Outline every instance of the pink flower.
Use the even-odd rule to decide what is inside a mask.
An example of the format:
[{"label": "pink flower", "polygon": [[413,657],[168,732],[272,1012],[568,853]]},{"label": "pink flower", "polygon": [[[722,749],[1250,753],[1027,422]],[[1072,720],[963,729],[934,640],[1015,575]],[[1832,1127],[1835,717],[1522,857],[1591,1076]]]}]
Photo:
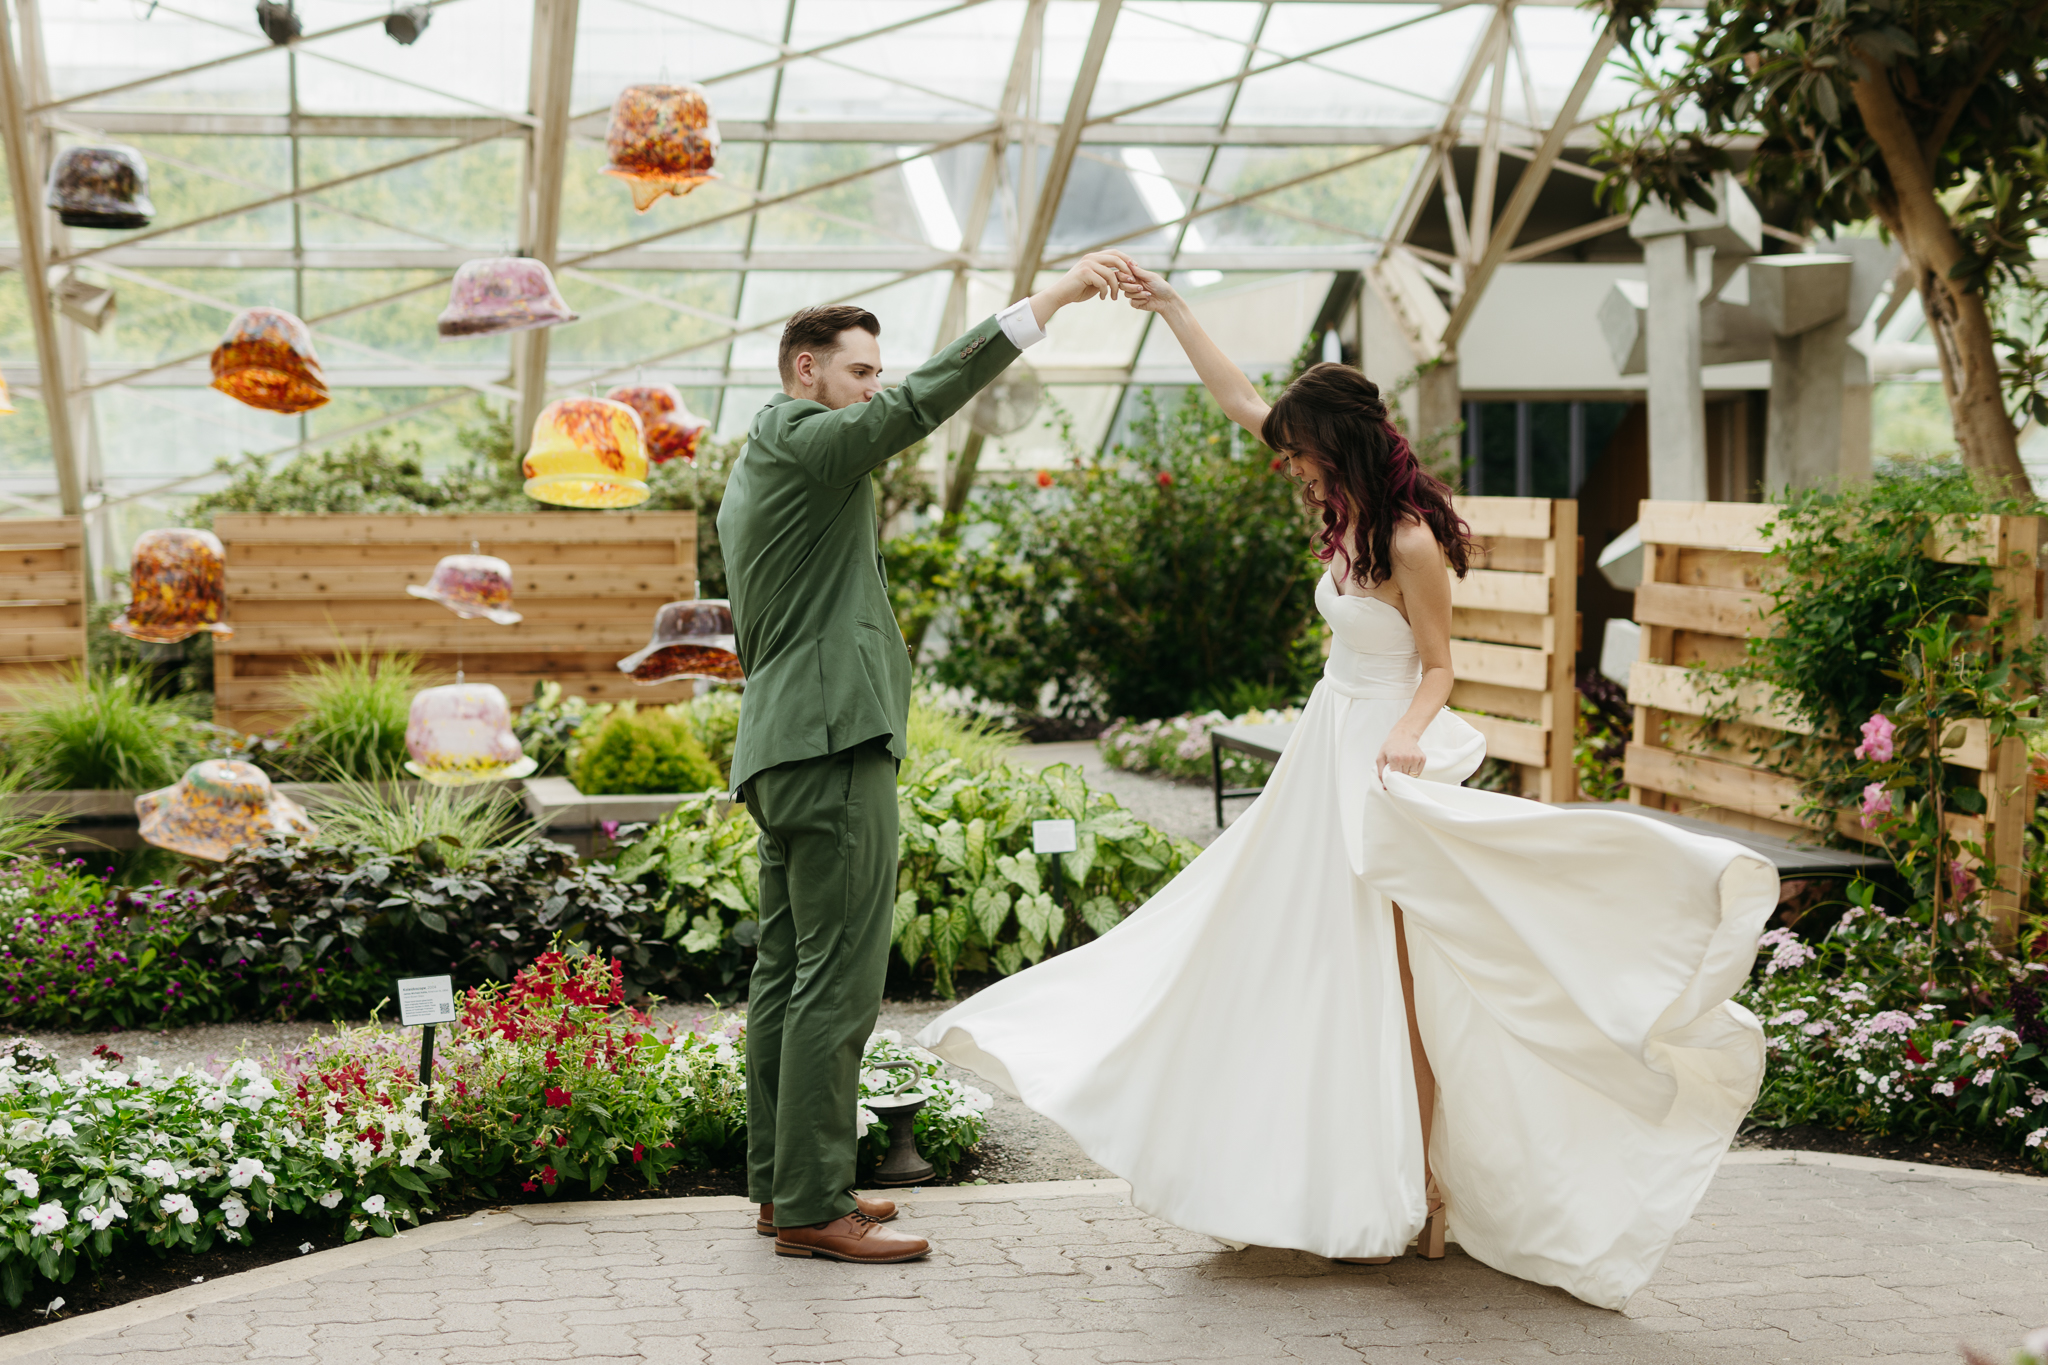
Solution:
[{"label": "pink flower", "polygon": [[1888,762],[1893,759],[1895,727],[1882,713],[1875,713],[1860,728],[1864,740],[1854,751],[1856,758],[1876,762]]},{"label": "pink flower", "polygon": [[1874,828],[1878,817],[1892,813],[1893,803],[1890,795],[1882,783],[1870,783],[1863,789],[1860,823],[1864,829]]},{"label": "pink flower", "polygon": [[1963,899],[1972,895],[1978,890],[1979,884],[1978,879],[1958,860],[1951,860],[1948,870],[1952,893],[1957,899]]},{"label": "pink flower", "polygon": [[1174,481],[1173,476],[1169,471],[1161,471],[1157,476],[1157,483],[1162,487],[1170,487]]}]

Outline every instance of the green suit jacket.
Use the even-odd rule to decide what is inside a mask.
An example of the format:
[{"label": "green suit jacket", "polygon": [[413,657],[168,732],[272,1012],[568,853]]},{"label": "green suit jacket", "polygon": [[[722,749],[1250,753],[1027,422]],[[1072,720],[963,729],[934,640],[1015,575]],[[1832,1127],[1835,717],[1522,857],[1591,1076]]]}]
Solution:
[{"label": "green suit jacket", "polygon": [[746,691],[730,777],[735,791],[763,769],[844,750],[885,735],[896,758],[904,757],[912,669],[893,613],[879,548],[870,472],[941,425],[1020,354],[991,316],[909,375],[901,385],[839,410],[778,393],[753,420],[746,443],[733,468],[717,520]]}]

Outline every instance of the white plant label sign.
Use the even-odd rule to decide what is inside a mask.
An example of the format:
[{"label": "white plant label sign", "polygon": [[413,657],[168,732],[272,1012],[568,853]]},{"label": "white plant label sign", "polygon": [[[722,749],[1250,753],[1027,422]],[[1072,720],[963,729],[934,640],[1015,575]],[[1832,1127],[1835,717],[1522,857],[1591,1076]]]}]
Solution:
[{"label": "white plant label sign", "polygon": [[1032,825],[1033,852],[1040,855],[1072,853],[1077,850],[1076,821],[1069,819],[1035,820]]},{"label": "white plant label sign", "polygon": [[453,1023],[457,1020],[451,976],[443,975],[399,980],[397,985],[402,1027]]}]

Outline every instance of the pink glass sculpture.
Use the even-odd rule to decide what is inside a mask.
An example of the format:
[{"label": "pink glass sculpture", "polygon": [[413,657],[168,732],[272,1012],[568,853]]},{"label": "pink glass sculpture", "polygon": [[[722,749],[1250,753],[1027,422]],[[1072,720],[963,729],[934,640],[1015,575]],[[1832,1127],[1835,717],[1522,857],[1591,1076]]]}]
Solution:
[{"label": "pink glass sculpture", "polygon": [[290,313],[269,307],[254,307],[236,316],[211,358],[212,387],[254,408],[293,415],[323,405],[330,400],[306,323]]},{"label": "pink glass sculpture", "polygon": [[563,298],[548,267],[542,261],[521,257],[501,257],[467,261],[459,267],[451,287],[450,302],[438,318],[438,332],[443,338],[502,333],[552,326],[576,320],[577,316]]},{"label": "pink glass sculpture", "polygon": [[135,801],[141,837],[148,843],[200,858],[223,862],[240,848],[259,844],[272,833],[310,835],[317,830],[297,803],[275,790],[265,772],[250,763],[215,759],[195,763],[173,786],[138,795]]},{"label": "pink glass sculpture", "polygon": [[502,625],[514,625],[523,619],[520,613],[509,609],[513,594],[513,573],[506,561],[496,557],[478,554],[445,556],[439,561],[426,586],[408,585],[406,590],[411,595],[442,604],[464,619],[480,617]]},{"label": "pink glass sculpture", "polygon": [[461,683],[425,689],[413,696],[405,739],[410,759],[404,766],[420,779],[437,785],[456,786],[520,778],[531,774],[538,764],[526,756],[512,730],[510,708],[502,691],[494,685]]},{"label": "pink glass sculpture", "polygon": [[616,388],[607,394],[607,398],[633,408],[641,416],[646,450],[652,463],[659,464],[677,458],[693,462],[699,441],[709,428],[709,423],[689,412],[677,391],[670,385],[641,385]]},{"label": "pink glass sculpture", "polygon": [[233,635],[232,627],[221,622],[225,606],[224,548],[215,533],[176,527],[147,531],[137,538],[132,555],[130,580],[131,600],[126,609],[109,623],[109,629],[141,641],[164,644],[180,642],[204,630],[224,639]]},{"label": "pink glass sculpture", "polygon": [[606,139],[610,162],[604,170],[629,182],[636,209],[644,213],[663,194],[681,196],[718,175],[713,169],[721,140],[703,88],[693,84],[677,85],[652,84],[627,86],[615,102]]},{"label": "pink glass sculpture", "polygon": [[121,145],[73,146],[60,153],[52,165],[46,187],[45,205],[58,213],[60,221],[67,226],[124,229],[147,227],[155,210],[149,197],[147,164],[139,150]]},{"label": "pink glass sculpture", "polygon": [[650,685],[686,678],[700,678],[724,682],[742,682],[745,678],[737,655],[733,620],[728,600],[672,601],[657,610],[652,637],[647,647],[619,661],[617,667],[639,684]]}]

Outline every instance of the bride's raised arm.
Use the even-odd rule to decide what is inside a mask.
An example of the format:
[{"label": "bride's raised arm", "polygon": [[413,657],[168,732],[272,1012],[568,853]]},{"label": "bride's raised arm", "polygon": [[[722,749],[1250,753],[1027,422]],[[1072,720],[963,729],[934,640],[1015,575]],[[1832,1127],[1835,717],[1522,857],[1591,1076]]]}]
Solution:
[{"label": "bride's raised arm", "polygon": [[1158,314],[1168,324],[1202,381],[1227,416],[1256,437],[1262,437],[1263,424],[1270,408],[1244,373],[1232,363],[1196,320],[1190,307],[1164,277],[1141,268],[1125,256],[1122,286],[1133,307]]}]

